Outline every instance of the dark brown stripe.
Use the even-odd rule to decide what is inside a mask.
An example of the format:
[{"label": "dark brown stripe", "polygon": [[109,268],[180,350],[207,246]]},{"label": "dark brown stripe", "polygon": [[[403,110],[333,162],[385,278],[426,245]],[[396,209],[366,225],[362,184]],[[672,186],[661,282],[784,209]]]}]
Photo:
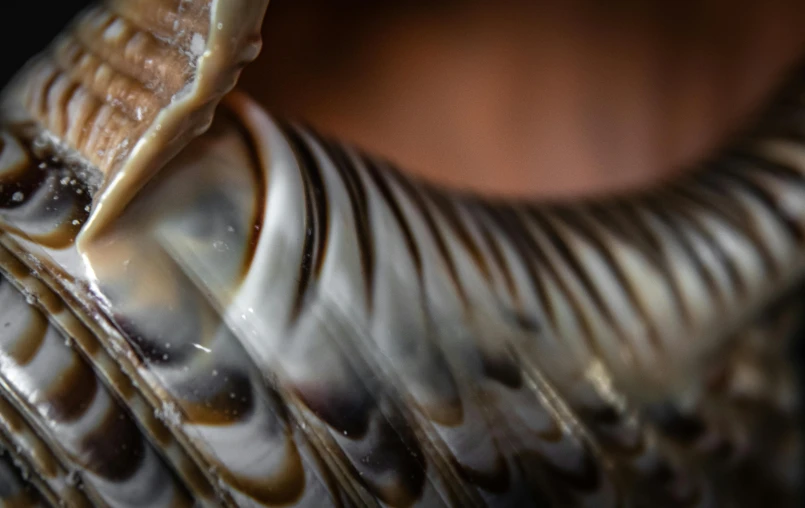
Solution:
[{"label": "dark brown stripe", "polygon": [[[549,322],[555,331],[558,326],[558,318],[543,282],[542,275],[552,277],[563,294],[568,297],[567,288],[545,255],[525,227],[521,220],[514,211],[504,206],[489,205],[481,208],[497,225],[501,233],[505,235],[520,258],[533,288]],[[588,342],[592,342],[591,328],[585,317],[579,314],[575,308],[571,307],[581,323]]]},{"label": "dark brown stripe", "polygon": [[454,456],[451,462],[454,468],[463,480],[488,492],[499,494],[505,493],[512,485],[512,474],[505,459],[499,453],[495,458],[495,462],[491,471],[480,471],[470,466],[460,463]]},{"label": "dark brown stripe", "polygon": [[626,201],[619,200],[591,204],[589,208],[589,216],[600,224],[603,228],[622,242],[631,246],[637,250],[656,266],[664,266],[664,256],[662,246],[654,236],[645,231],[645,226],[640,218],[639,213],[632,200]]},{"label": "dark brown stripe", "polygon": [[453,230],[457,237],[469,254],[482,275],[487,281],[491,280],[491,273],[487,261],[459,215],[456,204],[442,192],[434,191],[428,189],[427,195],[436,207],[437,211],[441,214],[448,224]]},{"label": "dark brown stripe", "polygon": [[291,140],[302,159],[303,165],[309,179],[311,195],[314,199],[313,203],[316,215],[314,234],[316,241],[316,248],[313,261],[313,275],[319,278],[326,255],[329,242],[330,226],[327,191],[319,164],[310,147],[301,130],[292,128],[288,130],[293,132]]},{"label": "dark brown stripe", "polygon": [[[770,160],[764,156],[753,151],[749,148],[737,148],[726,153],[721,160],[731,160],[743,162],[743,166],[749,171],[753,170],[765,175],[769,175],[800,186],[805,186],[805,174],[783,163]],[[796,141],[796,143],[801,143],[801,141]]]},{"label": "dark brown stripe", "polygon": [[630,203],[615,202],[593,209],[593,216],[613,234],[618,235],[623,241],[631,244],[646,257],[664,277],[672,293],[677,311],[687,325],[691,324],[692,320],[688,309],[685,305],[681,290],[677,279],[672,271],[669,255],[657,239],[654,232],[645,224],[637,205]]},{"label": "dark brown stripe", "polygon": [[398,224],[402,231],[406,246],[413,261],[416,271],[418,280],[421,284],[423,275],[422,268],[422,257],[410,227],[385,178],[369,158],[363,157],[362,159],[369,175],[384,201],[388,206]]},{"label": "dark brown stripe", "polygon": [[144,439],[139,430],[131,419],[117,407],[112,407],[106,413],[101,423],[95,432],[85,437],[81,443],[82,453],[80,460],[88,469],[109,480],[116,481],[124,481],[133,476],[142,465],[147,449]]},{"label": "dark brown stripe", "polygon": [[[323,258],[323,249],[326,249],[326,239],[316,238],[322,235],[321,230],[323,225],[326,237],[327,227],[327,210],[322,211],[323,204],[317,201],[317,193],[315,180],[318,176],[318,182],[321,187],[321,182],[316,163],[309,151],[294,128],[287,125],[281,125],[282,129],[299,165],[304,189],[305,207],[305,227],[306,231],[299,271],[299,278],[292,313],[292,320],[300,315],[304,300],[314,274],[319,272]],[[318,195],[319,199],[324,191],[320,187]]]},{"label": "dark brown stripe", "polygon": [[89,368],[77,354],[66,349],[64,353],[72,356],[71,363],[53,387],[47,391],[47,401],[49,405],[48,418],[63,422],[74,422],[84,415],[87,410],[92,404],[99,391],[98,381],[93,370]]},{"label": "dark brown stripe", "polygon": [[[724,160],[720,165],[716,174],[710,173],[710,179],[724,178],[737,185],[759,201],[784,228],[791,236],[797,245],[805,244],[805,234],[800,225],[789,216],[780,206],[778,197],[768,190],[759,179],[762,175],[758,175],[743,163],[731,160]],[[784,179],[785,184],[791,184],[790,180]]]},{"label": "dark brown stripe", "polygon": [[774,260],[773,255],[767,247],[755,222],[750,215],[749,211],[740,205],[731,186],[722,182],[714,182],[712,178],[702,175],[702,177],[696,180],[695,185],[683,191],[682,195],[686,196],[695,204],[710,212],[719,219],[731,226],[736,233],[744,237],[759,255],[765,272],[775,278],[778,274],[778,267]]},{"label": "dark brown stripe", "polygon": [[518,364],[515,359],[508,350],[503,352],[495,351],[489,351],[482,349],[479,352],[480,359],[484,374],[490,379],[494,380],[513,390],[517,390],[522,386],[523,380],[522,373]]},{"label": "dark brown stripe", "polygon": [[320,143],[328,154],[339,175],[344,183],[350,202],[354,221],[359,253],[363,270],[366,297],[369,310],[373,309],[373,295],[375,268],[375,253],[372,240],[371,219],[368,209],[368,203],[365,186],[359,174],[342,147],[335,143],[319,139]]},{"label": "dark brown stripe", "polygon": [[496,240],[490,232],[486,224],[483,214],[479,212],[477,204],[471,203],[467,208],[474,218],[474,223],[477,227],[482,240],[491,254],[493,260],[503,276],[506,287],[518,311],[522,314],[522,304],[519,289],[516,285],[508,263]]},{"label": "dark brown stripe", "polygon": [[[590,242],[591,246],[598,252],[626,295],[630,305],[639,315],[647,326],[647,337],[658,351],[664,349],[654,322],[644,305],[635,292],[632,283],[624,272],[620,264],[612,254],[611,247],[607,245],[601,236],[603,224],[598,223],[599,228],[594,227],[595,223],[589,225],[588,221],[595,221],[594,217],[587,210],[564,208],[555,209],[556,217],[568,227]],[[620,320],[615,320],[615,325],[624,335],[627,331],[618,325]]]},{"label": "dark brown stripe", "polygon": [[[37,166],[43,161],[33,155],[28,149],[30,139],[19,139],[21,145],[25,151],[25,155],[28,160],[23,169],[12,174],[0,174],[0,209],[15,209],[25,205],[44,187],[48,180],[50,167],[42,169]],[[18,200],[13,199],[18,192]],[[50,190],[45,188],[44,193]]]},{"label": "dark brown stripe", "polygon": [[[45,338],[49,325],[47,321],[41,313],[30,308],[27,313],[30,315],[31,320],[29,324],[22,333],[22,336],[16,338],[9,354],[18,365],[23,367],[29,364],[37,354]],[[8,283],[4,279],[0,278],[0,283]],[[4,326],[4,323],[0,323],[0,327]],[[2,333],[2,328],[0,328],[0,333]]]},{"label": "dark brown stripe", "polygon": [[256,180],[255,215],[250,229],[247,233],[247,247],[244,253],[244,258],[241,273],[241,280],[245,277],[254,259],[263,228],[265,208],[267,201],[267,188],[268,184],[261,168],[266,165],[268,161],[263,161],[260,156],[260,152],[257,147],[258,140],[253,136],[253,132],[226,110],[222,108],[218,115],[225,115],[233,120],[228,124],[235,126],[246,146],[252,161],[252,174]]},{"label": "dark brown stripe", "polygon": [[[604,302],[604,298],[599,289],[593,282],[585,267],[579,259],[573,249],[568,245],[564,236],[555,226],[552,220],[545,211],[539,211],[532,208],[529,212],[529,216],[536,224],[566,264],[576,276],[592,300],[595,307],[614,330],[621,330],[618,321],[612,314],[609,308]],[[586,236],[577,231],[581,237],[592,243]],[[572,292],[566,292],[569,298],[573,298]],[[622,334],[618,337],[623,340]],[[579,312],[581,316],[585,312]],[[556,211],[552,209],[549,213]],[[623,345],[628,346],[624,341]]]},{"label": "dark brown stripe", "polygon": [[[207,375],[193,383],[180,387],[182,399],[181,409],[188,422],[198,425],[224,427],[248,420],[254,413],[255,397],[250,380],[244,374],[218,365],[219,375]],[[212,364],[210,372],[216,367]]]},{"label": "dark brown stripe", "polygon": [[701,224],[701,217],[695,212],[706,213],[702,210],[693,210],[689,203],[676,188],[667,189],[664,205],[670,212],[685,221],[685,227],[698,234],[702,238],[719,260],[723,268],[725,268],[729,283],[740,296],[746,296],[747,289],[733,258],[724,250],[720,242],[713,235],[708,228]]},{"label": "dark brown stripe", "polygon": [[698,254],[682,230],[687,226],[678,224],[679,217],[673,216],[667,212],[666,208],[657,203],[662,201],[658,196],[656,199],[651,201],[647,200],[644,204],[645,210],[653,216],[667,228],[670,234],[677,245],[686,255],[691,262],[693,267],[705,283],[711,297],[718,303],[719,307],[723,309],[725,305],[724,295],[720,291],[713,275],[704,265]]},{"label": "dark brown stripe", "polygon": [[422,217],[429,232],[434,240],[439,254],[446,266],[452,282],[462,303],[466,306],[468,302],[465,290],[458,274],[455,263],[443,237],[435,221],[427,203],[419,189],[414,186],[408,178],[395,168],[391,168],[388,173],[403,190],[419,212]]}]

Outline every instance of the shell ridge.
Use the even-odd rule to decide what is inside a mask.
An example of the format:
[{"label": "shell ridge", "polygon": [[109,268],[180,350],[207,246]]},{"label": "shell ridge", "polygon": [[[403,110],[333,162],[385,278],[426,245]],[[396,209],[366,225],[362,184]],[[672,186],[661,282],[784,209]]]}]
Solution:
[{"label": "shell ridge", "polygon": [[[208,128],[218,102],[235,84],[242,68],[257,56],[260,46],[259,33],[268,0],[209,0],[190,6],[168,0],[110,1],[105,7],[89,8],[67,30],[100,60],[113,66],[104,68],[119,76],[118,85],[130,78],[146,85],[139,91],[157,92],[172,80],[169,100],[153,111],[145,111],[132,94],[101,97],[99,104],[82,104],[74,99],[78,90],[89,90],[98,74],[86,75],[63,96],[53,97],[58,103],[43,103],[49,112],[30,110],[32,94],[53,91],[53,81],[45,82],[30,90],[37,68],[59,65],[58,54],[52,51],[66,40],[62,37],[33,64],[26,67],[3,94],[5,120],[18,123],[34,120],[41,129],[67,145],[74,156],[84,160],[90,171],[99,173],[103,180],[94,200],[94,208],[79,239],[79,244],[103,230],[124,208],[136,192],[193,138]],[[176,32],[174,39],[158,34],[166,28],[157,24],[146,26],[142,22],[159,23],[145,14],[131,15],[144,7],[157,5],[155,12],[172,12],[176,22],[166,29]],[[91,125],[82,124],[75,115],[88,115],[88,108],[98,110]],[[154,58],[138,58],[136,51],[150,46]],[[205,26],[206,30],[183,35],[183,30],[194,27],[194,23]],[[181,58],[158,60],[175,51]],[[126,14],[141,23],[140,27],[124,19]],[[118,101],[134,102],[128,111]],[[150,71],[157,80],[143,79]]]},{"label": "shell ridge", "polygon": [[27,274],[23,264],[0,245],[0,271],[5,274],[14,273],[13,283],[26,294],[35,295],[36,305],[46,314],[48,319],[74,346],[87,362],[92,362],[94,369],[105,385],[126,407],[154,448],[160,451],[165,461],[182,480],[190,491],[206,504],[211,505],[215,502],[214,490],[197,465],[186,452],[184,448],[168,434],[168,430],[161,421],[156,418],[151,407],[142,396],[140,391],[124,373],[121,366],[108,353],[106,347],[80,320],[63,300],[46,285],[32,274]]}]

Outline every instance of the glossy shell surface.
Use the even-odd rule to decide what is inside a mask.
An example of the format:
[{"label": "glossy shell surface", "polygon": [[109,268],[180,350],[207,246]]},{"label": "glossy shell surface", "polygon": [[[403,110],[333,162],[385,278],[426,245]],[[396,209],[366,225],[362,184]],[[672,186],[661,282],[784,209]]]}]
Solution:
[{"label": "glossy shell surface", "polygon": [[[230,91],[242,66],[256,56],[265,1],[117,0],[88,11],[5,92],[0,161],[0,442],[8,452],[0,463],[0,498],[76,506],[713,506],[795,503],[799,456],[798,403],[785,355],[786,341],[800,330],[801,298],[793,292],[803,269],[805,147],[794,119],[779,113],[710,166],[644,192],[594,201],[558,203],[498,202],[448,192],[408,178],[389,163],[273,118],[243,93]],[[791,112],[802,106],[781,101]]]}]

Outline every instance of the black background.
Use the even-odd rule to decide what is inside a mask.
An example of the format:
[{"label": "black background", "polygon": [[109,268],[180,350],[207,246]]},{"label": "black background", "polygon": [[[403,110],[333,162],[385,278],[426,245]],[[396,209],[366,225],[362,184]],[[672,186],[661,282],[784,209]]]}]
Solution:
[{"label": "black background", "polygon": [[0,2],[0,18],[3,28],[0,32],[0,84],[5,85],[13,75],[29,58],[45,48],[53,38],[74,16],[78,12],[91,3],[87,0],[50,0],[45,2],[34,0],[13,0]]}]

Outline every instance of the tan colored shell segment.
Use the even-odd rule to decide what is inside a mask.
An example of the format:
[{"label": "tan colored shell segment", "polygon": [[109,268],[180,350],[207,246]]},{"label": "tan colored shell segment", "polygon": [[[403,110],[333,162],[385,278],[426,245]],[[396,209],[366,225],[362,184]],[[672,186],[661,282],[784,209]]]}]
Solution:
[{"label": "tan colored shell segment", "polygon": [[41,141],[54,144],[67,155],[83,160],[88,167],[87,175],[97,189],[92,214],[78,242],[95,236],[120,213],[139,189],[171,158],[192,139],[207,129],[220,99],[234,87],[242,68],[256,57],[261,47],[260,31],[268,0],[110,0],[84,12],[42,55],[21,72],[3,96],[3,115],[8,122],[19,124],[35,124],[41,131]]}]

